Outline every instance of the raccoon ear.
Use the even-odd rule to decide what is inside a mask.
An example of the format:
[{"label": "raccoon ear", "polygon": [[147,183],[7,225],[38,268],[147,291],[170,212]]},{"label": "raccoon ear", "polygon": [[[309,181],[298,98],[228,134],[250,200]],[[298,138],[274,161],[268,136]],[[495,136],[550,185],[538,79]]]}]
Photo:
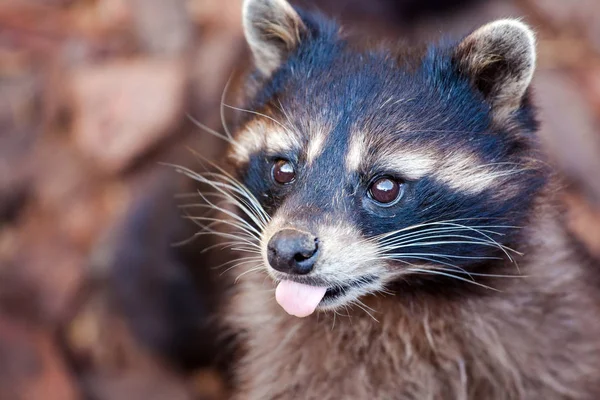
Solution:
[{"label": "raccoon ear", "polygon": [[496,21],[483,26],[466,37],[454,50],[454,62],[460,73],[469,77],[472,83],[483,95],[492,107],[493,112],[496,117],[503,117],[520,107],[525,93],[531,82],[535,67],[536,55],[534,34],[528,26],[517,20],[506,19]]},{"label": "raccoon ear", "polygon": [[243,22],[245,37],[252,51],[257,68],[266,76],[270,75],[273,71],[279,67],[287,55],[297,47],[306,28],[300,16],[286,0],[245,0],[243,7]]}]

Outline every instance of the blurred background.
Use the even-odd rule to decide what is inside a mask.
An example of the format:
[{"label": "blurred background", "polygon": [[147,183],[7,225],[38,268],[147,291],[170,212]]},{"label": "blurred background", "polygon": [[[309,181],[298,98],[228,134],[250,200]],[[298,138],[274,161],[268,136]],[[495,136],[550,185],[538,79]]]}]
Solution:
[{"label": "blurred background", "polygon": [[[194,152],[220,162],[225,144],[193,124],[187,114],[214,129],[222,130],[219,108],[225,85],[234,72],[247,67],[249,60],[241,29],[241,0],[0,0],[0,400],[141,399],[227,399],[227,339],[218,334],[213,311],[218,309],[218,287],[205,272],[210,268],[198,241],[180,247],[171,245],[193,235],[197,228],[183,217],[176,196],[194,190],[191,182],[160,162],[170,162],[198,170],[203,168]],[[570,228],[585,250],[600,257],[600,3],[596,0],[307,0],[291,2],[313,7],[371,31],[420,41],[439,38],[441,34],[461,35],[494,18],[521,17],[539,32],[539,61],[534,88],[542,122],[542,138],[567,183],[561,196],[567,205]]]}]

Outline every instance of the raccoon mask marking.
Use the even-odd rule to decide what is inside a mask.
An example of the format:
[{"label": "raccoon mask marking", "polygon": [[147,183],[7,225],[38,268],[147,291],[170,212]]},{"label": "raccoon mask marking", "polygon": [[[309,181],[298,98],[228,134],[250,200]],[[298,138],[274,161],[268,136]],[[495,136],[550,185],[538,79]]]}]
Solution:
[{"label": "raccoon mask marking", "polygon": [[244,30],[257,67],[248,80],[248,112],[228,153],[244,186],[269,217],[260,228],[260,253],[267,273],[277,282],[276,299],[287,312],[303,318],[317,310],[333,309],[359,301],[362,296],[385,290],[392,282],[439,278],[468,288],[483,284],[470,279],[486,275],[488,264],[511,257],[518,235],[517,230],[545,178],[535,157],[535,122],[528,92],[535,64],[535,40],[530,28],[517,20],[500,20],[484,26],[457,43],[429,47],[418,55],[408,57],[403,49],[364,49],[331,22],[320,17],[295,10],[284,0],[246,0],[244,6]]}]

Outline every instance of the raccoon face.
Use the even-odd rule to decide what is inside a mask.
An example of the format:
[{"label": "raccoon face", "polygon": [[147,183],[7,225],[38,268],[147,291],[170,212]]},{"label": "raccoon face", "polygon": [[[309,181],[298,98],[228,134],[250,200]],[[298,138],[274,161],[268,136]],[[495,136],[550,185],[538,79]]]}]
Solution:
[{"label": "raccoon face", "polygon": [[515,227],[522,224],[534,197],[545,181],[536,160],[534,131],[536,127],[528,92],[535,64],[534,38],[531,30],[519,21],[502,20],[483,26],[457,43],[429,47],[413,59],[394,48],[361,49],[340,33],[337,26],[319,16],[304,14],[282,0],[246,0],[244,6],[244,30],[257,67],[251,79],[246,117],[236,135],[229,154],[244,185],[269,216],[261,227],[259,248],[267,273],[277,282],[276,299],[289,314],[306,317],[316,309],[330,309],[359,301],[361,296],[384,290],[390,282],[431,277],[450,279],[469,287],[469,281],[488,266],[511,258]]}]

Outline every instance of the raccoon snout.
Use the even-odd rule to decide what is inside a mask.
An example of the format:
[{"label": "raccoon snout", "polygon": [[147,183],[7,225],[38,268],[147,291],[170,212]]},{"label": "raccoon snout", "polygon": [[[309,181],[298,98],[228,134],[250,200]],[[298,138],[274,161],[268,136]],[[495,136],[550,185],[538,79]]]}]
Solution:
[{"label": "raccoon snout", "polygon": [[281,272],[299,275],[305,275],[312,271],[318,254],[318,239],[309,233],[293,229],[284,229],[277,232],[270,240],[267,246],[267,254],[269,263],[271,267]]}]

